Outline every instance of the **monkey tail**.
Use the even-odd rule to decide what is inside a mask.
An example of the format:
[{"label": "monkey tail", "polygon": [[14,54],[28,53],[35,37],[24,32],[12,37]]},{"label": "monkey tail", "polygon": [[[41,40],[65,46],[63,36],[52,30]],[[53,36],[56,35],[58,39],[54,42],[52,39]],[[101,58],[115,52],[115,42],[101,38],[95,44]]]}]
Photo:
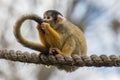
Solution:
[{"label": "monkey tail", "polygon": [[76,66],[71,66],[65,65],[61,65],[56,67],[61,70],[65,70],[67,72],[72,72],[78,69],[78,67]]},{"label": "monkey tail", "polygon": [[23,15],[23,16],[19,18],[15,24],[14,29],[14,35],[18,42],[22,44],[24,46],[32,49],[35,50],[43,52],[47,52],[46,48],[38,43],[32,42],[24,38],[21,34],[21,33],[20,29],[22,25],[25,20],[33,20],[40,24],[44,21],[41,19],[42,18],[34,14],[26,14],[28,15]]}]

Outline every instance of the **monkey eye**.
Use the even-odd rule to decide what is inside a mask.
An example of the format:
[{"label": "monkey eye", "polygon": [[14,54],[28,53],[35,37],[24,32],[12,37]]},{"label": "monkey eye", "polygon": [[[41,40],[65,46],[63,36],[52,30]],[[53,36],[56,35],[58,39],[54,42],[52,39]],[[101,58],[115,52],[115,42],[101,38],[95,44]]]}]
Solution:
[{"label": "monkey eye", "polygon": [[50,16],[48,16],[47,19],[50,19]]}]

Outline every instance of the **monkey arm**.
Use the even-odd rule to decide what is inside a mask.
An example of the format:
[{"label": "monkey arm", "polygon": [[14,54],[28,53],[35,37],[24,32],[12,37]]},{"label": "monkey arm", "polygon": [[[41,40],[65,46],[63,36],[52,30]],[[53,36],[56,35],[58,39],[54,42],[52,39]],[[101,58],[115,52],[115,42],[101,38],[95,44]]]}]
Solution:
[{"label": "monkey arm", "polygon": [[41,29],[44,30],[45,34],[51,36],[52,38],[59,39],[59,41],[61,37],[60,37],[59,33],[54,30],[50,25],[49,23],[43,22],[41,25]]},{"label": "monkey arm", "polygon": [[47,48],[48,46],[46,42],[45,36],[45,32],[41,29],[41,25],[39,23],[36,28],[37,28],[38,33],[40,41],[41,42],[43,46]]},{"label": "monkey arm", "polygon": [[45,39],[47,43],[48,46],[49,44],[49,47],[55,47],[60,48],[61,46],[61,37],[58,32],[53,29],[50,25],[49,23],[42,23],[41,26],[45,33],[44,34]]},{"label": "monkey arm", "polygon": [[26,20],[31,19],[29,20],[33,20],[39,23],[42,23],[42,19],[36,15],[32,14],[30,15],[25,15],[19,18],[16,23],[14,27],[14,33],[15,37],[19,43],[20,43],[24,46],[30,48],[34,50],[40,51],[45,53],[49,51],[44,47],[45,46],[38,44],[40,43],[35,43],[25,39],[21,34],[20,29],[22,25],[22,23]]}]

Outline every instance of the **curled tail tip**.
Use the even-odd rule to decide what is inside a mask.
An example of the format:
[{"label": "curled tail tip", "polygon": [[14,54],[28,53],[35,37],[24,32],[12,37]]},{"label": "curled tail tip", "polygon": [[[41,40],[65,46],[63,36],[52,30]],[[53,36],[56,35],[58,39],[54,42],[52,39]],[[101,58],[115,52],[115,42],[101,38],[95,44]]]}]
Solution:
[{"label": "curled tail tip", "polygon": [[67,66],[57,66],[58,69],[63,70],[67,72],[72,72],[76,71],[79,67],[75,66],[69,66],[65,65]]}]

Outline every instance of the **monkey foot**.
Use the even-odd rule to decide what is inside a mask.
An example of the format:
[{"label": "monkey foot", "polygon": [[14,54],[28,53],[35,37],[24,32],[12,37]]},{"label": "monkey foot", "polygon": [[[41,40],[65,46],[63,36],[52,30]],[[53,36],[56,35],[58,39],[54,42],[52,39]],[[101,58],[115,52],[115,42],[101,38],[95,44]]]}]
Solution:
[{"label": "monkey foot", "polygon": [[49,53],[50,55],[54,55],[58,54],[57,49],[58,48],[50,48]]}]

